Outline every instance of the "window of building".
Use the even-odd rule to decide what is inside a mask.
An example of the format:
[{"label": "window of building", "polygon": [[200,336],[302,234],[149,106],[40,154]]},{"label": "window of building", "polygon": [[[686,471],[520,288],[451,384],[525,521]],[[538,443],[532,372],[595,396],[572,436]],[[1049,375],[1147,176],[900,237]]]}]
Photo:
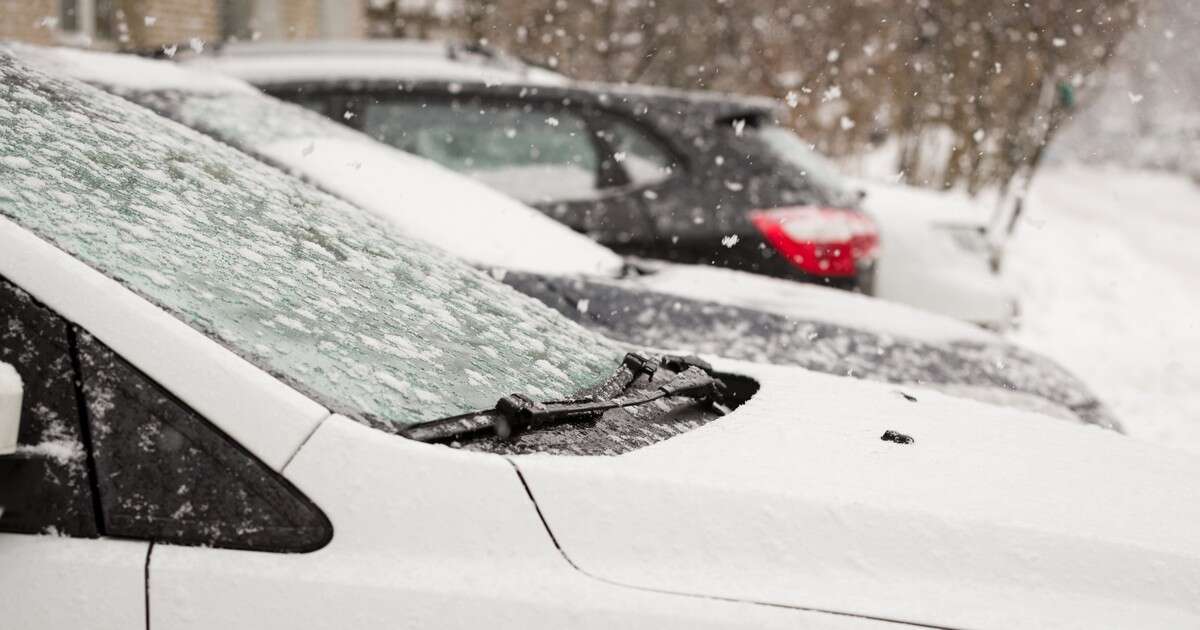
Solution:
[{"label": "window of building", "polygon": [[59,29],[68,35],[91,39],[111,40],[116,37],[119,6],[115,0],[60,0],[59,9]]}]

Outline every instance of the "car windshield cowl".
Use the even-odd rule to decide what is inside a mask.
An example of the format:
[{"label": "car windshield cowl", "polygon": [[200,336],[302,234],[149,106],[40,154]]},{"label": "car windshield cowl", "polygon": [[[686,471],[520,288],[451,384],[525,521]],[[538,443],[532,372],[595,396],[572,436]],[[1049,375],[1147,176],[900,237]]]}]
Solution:
[{"label": "car windshield cowl", "polygon": [[[459,441],[490,434],[501,440],[510,440],[519,433],[568,423],[593,422],[609,411],[645,405],[668,398],[689,400],[709,405],[720,415],[729,412],[724,403],[726,387],[713,372],[712,366],[699,358],[665,355],[656,361],[640,353],[628,353],[618,368],[603,382],[569,399],[539,402],[524,394],[512,394],[501,398],[493,408],[416,424],[401,430],[400,435],[421,442],[444,442]],[[667,374],[666,379],[654,380],[661,371]],[[640,379],[644,381],[643,386],[634,390]]]}]

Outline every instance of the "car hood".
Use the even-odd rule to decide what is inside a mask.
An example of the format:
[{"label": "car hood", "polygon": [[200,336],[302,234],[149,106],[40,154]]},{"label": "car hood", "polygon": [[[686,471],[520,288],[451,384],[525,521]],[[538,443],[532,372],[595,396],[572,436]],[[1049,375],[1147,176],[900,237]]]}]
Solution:
[{"label": "car hood", "polygon": [[825,322],[870,331],[876,333],[934,342],[953,341],[996,342],[998,337],[977,327],[955,319],[919,310],[909,306],[836,289],[744,272],[701,265],[688,265],[638,260],[636,264],[652,273],[611,281],[621,285],[692,299],[754,309],[807,321]]},{"label": "car hood", "polygon": [[[597,579],[637,588],[810,609],[953,628],[1200,627],[1200,486],[1200,459],[1104,431],[921,390],[827,376],[792,368],[717,361],[717,369],[753,376],[762,385],[758,395],[730,415],[672,439],[617,457],[523,456],[514,459],[555,541],[571,564]],[[913,438],[909,445],[880,439],[888,431]]]}]

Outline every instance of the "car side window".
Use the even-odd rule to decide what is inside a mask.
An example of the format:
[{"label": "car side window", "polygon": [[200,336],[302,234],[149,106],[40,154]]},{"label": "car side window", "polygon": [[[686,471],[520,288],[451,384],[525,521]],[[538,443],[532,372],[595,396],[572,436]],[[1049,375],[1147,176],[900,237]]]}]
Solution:
[{"label": "car side window", "polygon": [[600,133],[611,149],[615,160],[623,169],[630,185],[637,187],[652,185],[666,180],[678,167],[677,160],[661,146],[661,144],[633,124],[614,118],[609,118]]},{"label": "car side window", "polygon": [[77,537],[96,537],[98,533],[88,473],[86,451],[72,360],[73,332],[65,321],[7,280],[0,278],[0,361],[14,365],[24,384],[18,456],[0,477],[0,502],[6,506],[0,520],[0,532],[61,535]]},{"label": "car side window", "polygon": [[106,535],[144,539],[176,544],[273,551],[304,552],[322,547],[331,537],[330,523],[300,492],[185,405],[86,332],[77,333],[81,380],[92,441],[103,530]]},{"label": "car side window", "polygon": [[366,104],[363,123],[365,132],[379,140],[469,175],[523,201],[531,203],[595,198],[599,188],[599,159],[588,125],[582,117],[562,109],[541,107],[530,103],[478,101],[431,100],[418,101],[374,101]]},{"label": "car side window", "polygon": [[319,96],[300,96],[290,99],[293,103],[320,114],[324,116],[328,116],[329,108],[329,103],[327,99]]}]

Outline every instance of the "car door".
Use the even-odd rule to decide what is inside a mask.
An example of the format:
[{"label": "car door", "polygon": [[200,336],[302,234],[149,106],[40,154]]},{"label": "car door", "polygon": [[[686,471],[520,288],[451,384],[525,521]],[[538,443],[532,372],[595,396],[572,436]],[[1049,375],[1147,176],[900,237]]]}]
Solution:
[{"label": "car door", "polygon": [[[645,124],[623,114],[594,108],[588,112],[603,159],[602,163],[609,166],[608,185],[599,204],[605,205],[607,212],[636,214],[642,227],[635,237],[614,247],[623,254],[677,260],[696,229],[708,235],[713,228],[693,221],[696,216],[705,216],[688,210],[696,199],[685,180],[687,167],[683,158]],[[697,262],[689,254],[681,259],[687,262]],[[677,229],[682,222],[684,230]]]},{"label": "car door", "polygon": [[[13,615],[21,628],[98,627],[141,627],[147,618],[146,595],[150,555],[155,545],[196,546],[275,552],[304,552],[324,546],[333,533],[327,518],[288,482],[189,407],[85,330],[66,322],[11,283],[0,281],[1,360],[16,364],[26,385],[19,463],[6,466],[2,486],[11,506],[0,518],[0,592],[19,595]],[[98,619],[89,601],[104,602]]]},{"label": "car door", "polygon": [[0,518],[0,594],[4,595],[0,612],[5,628],[136,628],[145,624],[145,569],[150,543],[109,537],[97,516],[100,500],[93,475],[94,469],[88,446],[91,437],[82,418],[84,402],[77,375],[77,336],[75,330],[52,310],[0,276],[0,360],[15,366],[24,384],[18,456],[0,465],[0,503],[6,506]]}]

